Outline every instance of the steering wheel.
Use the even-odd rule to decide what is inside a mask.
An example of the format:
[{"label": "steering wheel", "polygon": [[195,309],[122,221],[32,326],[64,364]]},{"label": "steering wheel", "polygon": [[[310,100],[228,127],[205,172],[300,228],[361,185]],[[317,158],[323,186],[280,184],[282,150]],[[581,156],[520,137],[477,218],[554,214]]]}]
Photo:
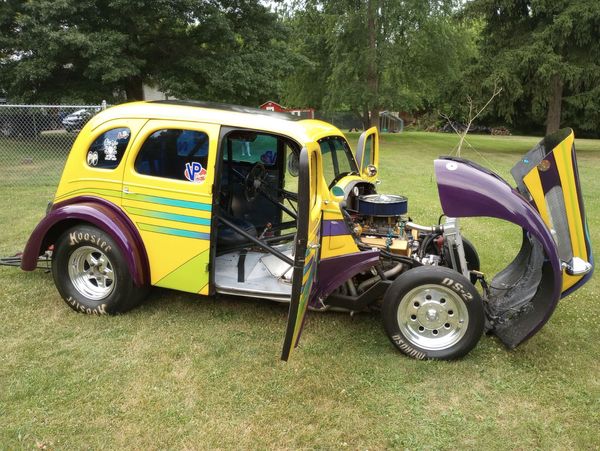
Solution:
[{"label": "steering wheel", "polygon": [[246,176],[244,182],[244,192],[246,200],[250,202],[254,200],[258,194],[262,184],[266,182],[265,178],[267,174],[266,167],[260,162],[256,162]]}]

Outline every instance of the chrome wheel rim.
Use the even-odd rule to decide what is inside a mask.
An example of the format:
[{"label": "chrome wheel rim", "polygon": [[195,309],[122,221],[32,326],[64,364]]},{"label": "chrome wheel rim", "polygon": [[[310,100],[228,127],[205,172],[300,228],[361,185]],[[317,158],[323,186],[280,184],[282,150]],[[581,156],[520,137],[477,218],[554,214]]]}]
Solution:
[{"label": "chrome wheel rim", "polygon": [[76,249],[69,258],[68,266],[68,270],[70,281],[78,292],[89,299],[99,301],[109,296],[115,288],[116,282],[116,278],[111,261],[103,252],[94,247],[88,246],[83,246]]},{"label": "chrome wheel rim", "polygon": [[430,350],[443,350],[451,347],[460,341],[466,332],[469,320],[467,306],[457,293],[446,287],[433,284],[428,284],[417,287],[408,292],[402,299],[398,309],[397,318],[400,330],[406,339],[413,344],[423,349]]}]

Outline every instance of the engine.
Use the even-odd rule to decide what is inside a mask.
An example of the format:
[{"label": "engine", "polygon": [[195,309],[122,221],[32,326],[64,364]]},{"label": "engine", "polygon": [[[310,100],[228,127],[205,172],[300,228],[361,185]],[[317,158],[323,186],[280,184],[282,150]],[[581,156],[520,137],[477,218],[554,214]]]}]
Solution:
[{"label": "engine", "polygon": [[[346,223],[350,229],[359,248],[364,250],[376,248],[380,250],[379,265],[355,276],[339,287],[336,293],[341,295],[357,296],[368,290],[382,279],[393,280],[401,274],[416,266],[446,266],[468,276],[470,268],[466,261],[463,243],[456,218],[447,218],[443,224],[427,226],[414,223],[408,215],[408,199],[403,196],[387,194],[376,194],[374,185],[361,183],[353,187],[347,196],[344,211]],[[479,269],[478,264],[473,264],[475,270]],[[471,248],[471,255],[476,252]],[[475,257],[472,263],[479,260]]]},{"label": "engine", "polygon": [[381,194],[365,194],[357,196],[353,203],[356,209],[351,213],[354,235],[366,246],[379,248],[398,255],[410,256],[411,252],[410,244],[414,237],[406,231],[405,226],[409,219],[407,215],[408,209],[408,200],[404,196]]},{"label": "engine", "polygon": [[376,248],[380,250],[380,262],[378,266],[356,276],[339,288],[339,293],[353,295],[363,293],[382,279],[392,280],[404,272],[416,266],[426,265],[437,266],[445,266],[469,276],[469,267],[466,260],[462,241],[456,219],[450,217],[442,224],[431,226],[425,226],[414,223],[408,216],[408,200],[405,196],[381,194],[376,193],[373,185],[363,183],[355,185],[347,196],[345,210],[346,221],[359,247],[366,250]]},{"label": "engine", "polygon": [[365,187],[355,188],[348,198],[348,211],[354,236],[363,247],[382,249],[382,255],[389,257],[385,266],[389,267],[401,261],[407,262],[407,257],[417,264],[428,265],[451,265],[448,253],[448,231],[455,229],[453,223],[435,226],[423,226],[413,223],[408,216],[408,198],[399,195],[377,194]]}]

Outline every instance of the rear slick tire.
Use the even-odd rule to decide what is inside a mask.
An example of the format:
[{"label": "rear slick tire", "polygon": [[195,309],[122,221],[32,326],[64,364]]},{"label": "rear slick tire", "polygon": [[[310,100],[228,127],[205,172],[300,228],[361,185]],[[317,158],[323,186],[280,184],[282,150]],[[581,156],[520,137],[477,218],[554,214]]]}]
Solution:
[{"label": "rear slick tire", "polygon": [[382,314],[385,331],[392,343],[404,354],[417,359],[427,359],[450,360],[462,357],[475,347],[483,333],[485,320],[483,305],[480,295],[470,281],[461,274],[444,267],[430,266],[422,266],[410,270],[404,273],[395,280],[385,294],[382,309]]},{"label": "rear slick tire", "polygon": [[64,232],[56,242],[52,263],[52,274],[58,290],[65,301],[73,310],[88,314],[118,314],[131,309],[140,304],[148,292],[147,287],[139,287],[134,284],[128,266],[120,248],[107,232],[86,224],[82,224],[73,227]]}]

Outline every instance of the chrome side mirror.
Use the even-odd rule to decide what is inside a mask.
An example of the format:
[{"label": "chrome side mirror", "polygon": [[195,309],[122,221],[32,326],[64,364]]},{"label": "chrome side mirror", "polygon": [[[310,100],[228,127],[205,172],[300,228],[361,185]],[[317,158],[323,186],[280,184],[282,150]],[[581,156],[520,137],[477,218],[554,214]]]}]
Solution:
[{"label": "chrome side mirror", "polygon": [[563,267],[568,275],[575,276],[579,276],[584,275],[588,273],[592,270],[592,264],[586,261],[579,257],[574,257],[568,262],[563,262]]},{"label": "chrome side mirror", "polygon": [[369,164],[366,168],[367,175],[370,177],[375,177],[373,176],[377,175],[377,167],[371,164]]}]

